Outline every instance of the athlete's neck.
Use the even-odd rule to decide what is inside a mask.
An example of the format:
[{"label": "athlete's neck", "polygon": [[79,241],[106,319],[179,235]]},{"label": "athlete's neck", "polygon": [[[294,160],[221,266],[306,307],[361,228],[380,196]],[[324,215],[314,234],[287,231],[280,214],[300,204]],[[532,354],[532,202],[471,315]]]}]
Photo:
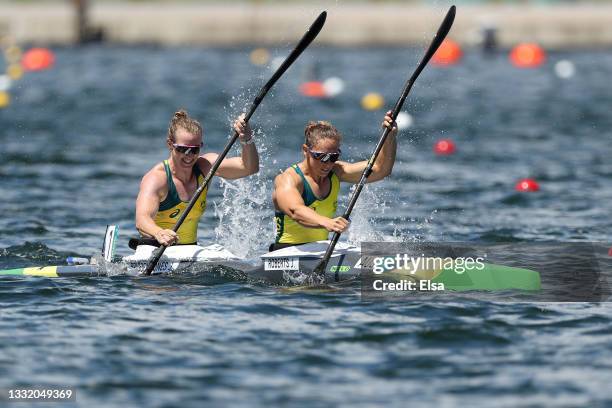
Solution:
[{"label": "athlete's neck", "polygon": [[193,165],[187,166],[175,163],[175,162],[171,156],[168,161],[171,172],[174,177],[185,183],[190,181],[194,174],[193,169]]},{"label": "athlete's neck", "polygon": [[315,183],[319,185],[324,181],[327,176],[328,175],[315,174],[315,171],[309,167],[307,161],[302,161],[302,162],[298,164],[304,175],[309,177],[314,180]]}]

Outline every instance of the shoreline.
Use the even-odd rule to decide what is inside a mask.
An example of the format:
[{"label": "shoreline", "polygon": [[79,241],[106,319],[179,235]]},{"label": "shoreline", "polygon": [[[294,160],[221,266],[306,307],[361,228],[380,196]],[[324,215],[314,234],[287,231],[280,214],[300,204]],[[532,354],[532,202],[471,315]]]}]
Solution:
[{"label": "shoreline", "polygon": [[[89,26],[103,35],[105,42],[120,44],[197,45],[207,46],[274,45],[286,45],[299,39],[318,13],[325,8],[325,4],[238,4],[234,5],[190,3],[169,4],[165,3],[117,3],[93,4],[89,11]],[[514,6],[470,5],[458,7],[456,20],[449,37],[464,46],[480,45],[483,29],[493,28],[499,47],[510,47],[521,42],[535,42],[549,49],[612,48],[612,26],[609,22],[612,5],[579,4],[575,5],[545,6],[541,5]],[[327,23],[317,40],[320,45],[343,46],[406,46],[426,44],[437,28],[448,7],[390,3],[340,5],[334,3],[329,6]],[[23,4],[3,3],[0,9],[0,36],[9,36],[15,42],[42,45],[69,45],[77,43],[76,12],[67,2],[50,4],[30,3]]]}]

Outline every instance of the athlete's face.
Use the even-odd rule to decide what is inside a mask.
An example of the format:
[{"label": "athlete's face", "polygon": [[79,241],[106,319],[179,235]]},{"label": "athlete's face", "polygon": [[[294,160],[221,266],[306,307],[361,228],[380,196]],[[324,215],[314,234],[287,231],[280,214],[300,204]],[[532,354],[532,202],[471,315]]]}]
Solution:
[{"label": "athlete's face", "polygon": [[[200,153],[193,152],[197,149],[187,149],[185,148],[188,146],[201,146],[202,142],[202,137],[199,135],[191,133],[184,129],[179,127],[175,134],[175,141],[168,143],[174,163],[186,167],[192,167],[195,163]],[[184,153],[186,149],[188,152],[189,153]]]},{"label": "athlete's face", "polygon": [[[322,177],[326,177],[333,168],[335,163],[330,160],[328,155],[322,155],[318,153],[328,153],[332,154],[336,153],[340,154],[340,143],[334,139],[327,138],[325,139],[319,139],[310,149],[305,143],[303,146],[303,151],[309,167],[313,172],[313,174]],[[321,157],[318,159],[312,156],[317,156]],[[321,161],[322,158],[325,162]]]}]

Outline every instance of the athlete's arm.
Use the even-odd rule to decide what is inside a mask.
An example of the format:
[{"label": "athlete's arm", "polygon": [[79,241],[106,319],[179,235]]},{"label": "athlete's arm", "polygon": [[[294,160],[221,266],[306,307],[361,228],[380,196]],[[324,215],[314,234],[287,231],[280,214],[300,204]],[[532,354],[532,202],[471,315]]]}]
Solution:
[{"label": "athlete's arm", "polygon": [[313,228],[325,228],[330,232],[342,232],[348,228],[349,222],[342,217],[330,218],[319,214],[311,208],[307,207],[302,199],[301,194],[298,188],[299,180],[287,172],[276,176],[274,184],[273,200],[279,210],[304,227]]},{"label": "athlete's arm", "polygon": [[144,176],[141,182],[138,196],[136,202],[136,227],[142,235],[146,236],[153,237],[161,244],[167,246],[174,244],[178,241],[178,237],[176,233],[169,229],[163,229],[156,224],[154,220],[158,210],[161,199],[161,195],[166,185],[166,180],[165,175],[161,176],[158,171],[152,170]]},{"label": "athlete's arm", "polygon": [[[259,171],[259,156],[253,138],[253,132],[248,124],[244,119],[244,113],[234,122],[234,130],[238,133],[242,146],[241,156],[238,157],[226,158],[222,161],[216,173],[219,176],[228,179],[237,179],[251,175]],[[207,153],[203,157],[212,164],[218,158],[218,154],[214,153]]]},{"label": "athlete's arm", "polygon": [[[382,126],[391,130],[372,168],[372,171],[366,182],[369,183],[381,180],[391,174],[393,166],[395,161],[397,145],[396,136],[398,131],[396,123],[392,124],[391,111],[388,111],[383,121]],[[368,160],[352,163],[337,161],[334,167],[334,171],[338,176],[341,181],[353,183],[358,183],[364,170],[367,166]]]}]

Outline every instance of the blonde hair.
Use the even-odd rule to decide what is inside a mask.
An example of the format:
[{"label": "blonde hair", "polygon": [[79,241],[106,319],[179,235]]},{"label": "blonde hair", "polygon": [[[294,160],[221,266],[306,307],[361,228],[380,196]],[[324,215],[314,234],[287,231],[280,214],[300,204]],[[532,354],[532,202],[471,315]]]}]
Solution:
[{"label": "blonde hair", "polygon": [[171,142],[175,142],[176,140],[175,136],[177,131],[179,127],[185,130],[190,133],[201,136],[203,131],[200,123],[196,120],[190,117],[185,110],[182,109],[176,112],[175,112],[170,122],[167,135],[167,140]]},{"label": "blonde hair", "polygon": [[329,122],[323,121],[311,122],[306,125],[305,130],[305,143],[310,149],[319,141],[325,139],[332,139],[340,143],[342,139],[341,133]]}]

